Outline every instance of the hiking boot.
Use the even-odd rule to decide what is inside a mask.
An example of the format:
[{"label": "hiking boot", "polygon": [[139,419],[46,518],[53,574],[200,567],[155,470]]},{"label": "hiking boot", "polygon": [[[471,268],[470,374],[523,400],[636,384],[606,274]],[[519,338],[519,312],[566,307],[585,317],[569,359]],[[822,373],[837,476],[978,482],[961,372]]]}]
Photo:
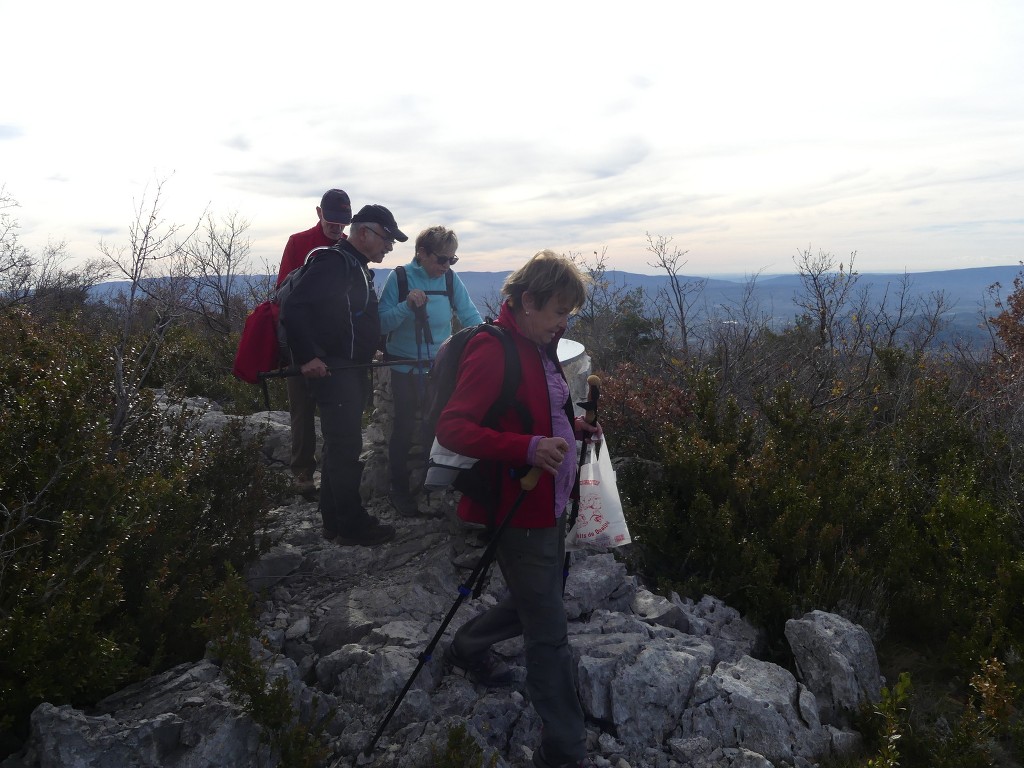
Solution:
[{"label": "hiking boot", "polygon": [[408,493],[404,494],[393,489],[388,494],[389,501],[395,509],[400,515],[408,517],[417,516],[419,513],[418,505],[415,498]]},{"label": "hiking boot", "polygon": [[311,501],[318,498],[318,490],[312,477],[301,475],[294,478],[293,485],[295,492],[307,500]]},{"label": "hiking boot", "polygon": [[335,543],[346,546],[375,546],[391,540],[395,537],[395,528],[389,525],[382,524],[375,518],[371,517],[365,525],[354,531],[340,533],[334,538]]},{"label": "hiking boot", "polygon": [[558,762],[550,762],[544,755],[542,747],[538,747],[533,753],[532,761],[535,768],[592,768],[596,765],[591,759],[585,758],[580,761]]},{"label": "hiking boot", "polygon": [[476,684],[491,687],[505,686],[511,683],[513,679],[512,673],[508,666],[489,650],[473,658],[467,658],[459,654],[452,643],[446,649],[444,653],[444,661],[453,671],[466,677]]}]

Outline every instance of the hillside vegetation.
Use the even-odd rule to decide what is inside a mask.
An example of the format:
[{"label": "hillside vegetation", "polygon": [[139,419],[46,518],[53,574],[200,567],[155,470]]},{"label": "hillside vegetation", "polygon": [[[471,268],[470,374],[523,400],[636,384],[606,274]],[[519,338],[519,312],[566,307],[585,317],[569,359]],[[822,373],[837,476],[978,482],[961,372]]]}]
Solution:
[{"label": "hillside vegetation", "polygon": [[[776,661],[786,664],[783,621],[813,608],[836,611],[865,626],[874,636],[890,687],[881,707],[863,714],[864,752],[848,766],[1017,766],[1024,749],[1019,713],[1024,631],[1024,550],[1022,546],[1022,369],[1024,362],[1024,283],[994,304],[987,350],[939,345],[943,298],[871,297],[859,291],[853,259],[806,251],[796,259],[798,317],[780,329],[749,295],[713,316],[692,314],[703,285],[681,276],[684,255],[666,238],[650,238],[651,263],[667,275],[667,287],[654,296],[609,281],[605,254],[580,263],[594,280],[587,303],[567,334],[585,344],[603,381],[599,415],[614,456],[628,459],[618,477],[635,543],[624,556],[651,588],[695,598],[714,593],[765,628]],[[85,706],[120,687],[202,652],[211,615],[224,631],[218,588],[257,553],[263,515],[278,491],[252,444],[234,430],[212,437],[192,432],[182,411],[157,407],[157,394],[205,396],[240,414],[263,409],[261,393],[229,376],[241,323],[261,294],[232,281],[245,257],[244,221],[210,218],[189,237],[159,219],[159,193],[129,227],[129,245],[77,270],[63,269],[60,251],[34,255],[19,245],[8,207],[0,206],[0,511],[0,752],[13,751],[25,736],[30,711],[41,701]],[[126,291],[102,303],[88,299],[90,288],[113,272],[126,280]],[[286,408],[281,387],[270,387],[272,408]]]}]

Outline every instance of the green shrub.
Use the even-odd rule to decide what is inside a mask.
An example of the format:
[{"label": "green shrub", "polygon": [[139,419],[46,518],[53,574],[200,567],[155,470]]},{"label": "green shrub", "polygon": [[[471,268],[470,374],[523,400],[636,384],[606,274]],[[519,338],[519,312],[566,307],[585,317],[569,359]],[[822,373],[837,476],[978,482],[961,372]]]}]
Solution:
[{"label": "green shrub", "polygon": [[0,719],[15,739],[25,735],[29,712],[41,701],[85,706],[131,682],[174,663],[201,656],[204,637],[192,627],[201,612],[203,592],[220,583],[229,564],[239,569],[257,553],[256,534],[279,487],[262,463],[257,444],[244,439],[238,424],[210,437],[196,432],[184,416],[166,416],[142,395],[135,404],[136,417],[115,443],[108,427],[114,402],[104,338],[83,334],[73,321],[40,328],[24,316],[8,313],[0,316],[0,648]]},{"label": "green shrub", "polygon": [[230,569],[221,585],[207,594],[208,613],[196,624],[210,640],[212,652],[220,661],[233,696],[260,727],[263,741],[280,760],[280,765],[286,768],[313,768],[320,765],[330,752],[320,741],[323,722],[305,723],[297,715],[287,680],[282,675],[270,682],[266,668],[250,651],[250,639],[258,634],[253,614],[253,595],[241,578]]},{"label": "green shrub", "polygon": [[[658,392],[626,415],[660,425],[660,437],[642,442],[649,455],[662,463],[662,479],[655,483],[627,467],[619,476],[632,531],[638,540],[644,577],[660,589],[675,589],[692,596],[715,594],[762,623],[778,639],[786,619],[812,608],[838,609],[880,634],[889,626],[903,638],[939,644],[961,663],[1020,644],[1024,631],[1017,608],[1024,590],[1021,532],[996,469],[1004,459],[981,446],[942,382],[922,381],[895,420],[883,423],[869,401],[861,408],[821,409],[798,397],[784,384],[759,398],[760,411],[743,419],[707,385],[707,376],[688,377],[689,394],[666,392],[678,383],[619,382],[633,392]],[[642,429],[627,419],[616,424],[617,434],[640,435]],[[673,404],[689,400],[689,414],[682,416]],[[611,418],[602,417],[612,440]]]},{"label": "green shrub", "polygon": [[[222,333],[195,324],[175,327],[168,332],[163,348],[147,382],[149,386],[165,388],[180,396],[202,396],[219,403],[226,412],[243,415],[267,410],[262,387],[238,380],[231,372],[239,338],[237,333]],[[270,397],[270,410],[288,410],[287,396],[283,378],[268,379],[267,390]]]}]

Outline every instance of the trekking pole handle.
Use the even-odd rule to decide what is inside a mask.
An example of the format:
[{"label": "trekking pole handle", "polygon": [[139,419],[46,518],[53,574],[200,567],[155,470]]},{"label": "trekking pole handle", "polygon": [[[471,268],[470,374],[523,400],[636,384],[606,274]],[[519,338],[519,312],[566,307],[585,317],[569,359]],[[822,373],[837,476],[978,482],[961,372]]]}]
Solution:
[{"label": "trekking pole handle", "polygon": [[540,467],[532,467],[520,480],[520,486],[523,491],[530,491],[534,489],[538,482],[543,471]]}]

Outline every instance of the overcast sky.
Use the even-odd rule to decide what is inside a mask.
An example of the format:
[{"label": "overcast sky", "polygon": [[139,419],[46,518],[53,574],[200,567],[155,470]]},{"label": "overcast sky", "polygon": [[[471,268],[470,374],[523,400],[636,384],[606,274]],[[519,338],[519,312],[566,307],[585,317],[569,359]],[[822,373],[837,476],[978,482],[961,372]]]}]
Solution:
[{"label": "overcast sky", "polygon": [[[461,270],[510,270],[542,247],[587,254],[606,249],[611,268],[650,273],[647,235],[671,237],[693,275],[792,272],[794,255],[806,247],[843,258],[856,251],[859,271],[903,272],[1019,263],[1024,257],[1024,3],[1014,0],[811,2],[472,2],[254,2],[177,0],[173,3],[0,0],[5,69],[0,106],[0,186],[17,202],[21,242],[34,250],[63,239],[76,257],[97,257],[99,241],[124,245],[136,205],[163,179],[164,217],[190,226],[207,210],[219,216],[235,212],[249,221],[254,272],[266,262],[275,269],[288,234],[313,226],[320,195],[331,186],[347,190],[355,205],[382,202],[410,236],[435,223],[453,227],[460,237]],[[412,243],[397,246],[385,267],[410,260]]]}]

